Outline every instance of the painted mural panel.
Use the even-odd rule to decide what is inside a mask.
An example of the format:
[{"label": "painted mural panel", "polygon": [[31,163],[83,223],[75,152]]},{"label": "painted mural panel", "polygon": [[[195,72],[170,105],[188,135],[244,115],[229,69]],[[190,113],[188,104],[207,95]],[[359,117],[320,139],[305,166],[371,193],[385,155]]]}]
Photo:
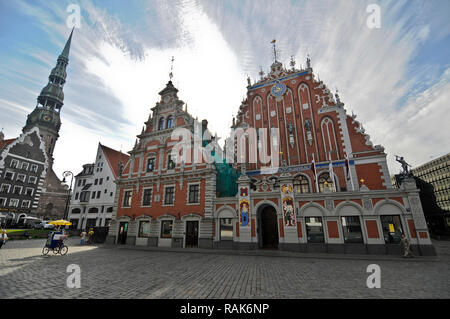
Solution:
[{"label": "painted mural panel", "polygon": [[240,222],[240,226],[245,227],[250,226],[250,207],[249,188],[247,187],[240,187],[239,192],[239,202]]},{"label": "painted mural panel", "polygon": [[291,183],[286,183],[281,186],[281,190],[282,206],[284,225],[286,227],[295,227],[296,225],[296,221],[294,204],[293,193],[293,187]]}]

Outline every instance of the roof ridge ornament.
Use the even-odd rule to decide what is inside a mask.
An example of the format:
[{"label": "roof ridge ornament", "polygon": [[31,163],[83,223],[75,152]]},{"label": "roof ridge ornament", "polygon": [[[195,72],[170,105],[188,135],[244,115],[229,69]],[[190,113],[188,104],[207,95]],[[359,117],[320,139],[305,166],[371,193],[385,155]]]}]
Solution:
[{"label": "roof ridge ornament", "polygon": [[295,71],[295,65],[296,63],[294,59],[294,58],[293,54],[291,57],[290,66],[292,67],[292,71]]},{"label": "roof ridge ornament", "polygon": [[174,56],[172,56],[171,63],[171,69],[169,75],[169,81],[172,81],[173,75],[173,68]]},{"label": "roof ridge ornament", "polygon": [[276,39],[273,39],[271,42],[271,43],[273,46],[274,62],[277,62],[277,56],[276,43]]}]

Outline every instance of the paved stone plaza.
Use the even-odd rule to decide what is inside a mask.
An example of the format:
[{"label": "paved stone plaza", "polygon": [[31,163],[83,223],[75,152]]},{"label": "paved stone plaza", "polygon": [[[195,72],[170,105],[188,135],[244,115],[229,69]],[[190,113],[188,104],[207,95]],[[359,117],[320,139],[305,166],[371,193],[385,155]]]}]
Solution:
[{"label": "paved stone plaza", "polygon": [[[0,251],[0,295],[4,298],[450,298],[450,242],[435,242],[439,257],[404,259],[399,257],[375,256],[349,258],[349,256],[327,255],[327,256],[272,252],[225,252],[194,250],[189,252],[165,250],[142,250],[124,246],[80,246],[77,237],[68,240],[69,252],[66,256],[53,255],[43,256],[41,252],[45,240],[10,241]],[[378,264],[381,268],[381,289],[369,289],[366,285],[367,274],[366,269],[369,264]],[[81,270],[81,288],[67,288],[66,281],[70,274],[65,271],[69,264],[78,264]]]}]

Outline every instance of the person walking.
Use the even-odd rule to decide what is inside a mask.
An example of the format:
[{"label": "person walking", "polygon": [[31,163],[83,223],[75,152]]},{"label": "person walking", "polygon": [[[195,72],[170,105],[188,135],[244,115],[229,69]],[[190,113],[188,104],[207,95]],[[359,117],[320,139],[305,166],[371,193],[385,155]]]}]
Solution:
[{"label": "person walking", "polygon": [[86,232],[87,231],[83,230],[80,235],[81,237],[80,245],[84,245],[85,243],[86,236]]},{"label": "person walking", "polygon": [[410,249],[410,243],[406,236],[405,236],[403,232],[401,235],[401,243],[400,241],[402,248],[403,246],[403,253],[404,251],[403,257],[413,257],[413,255]]},{"label": "person walking", "polygon": [[8,239],[8,237],[6,233],[6,230],[1,229],[3,230],[1,230],[0,239],[0,250],[4,244],[5,244]]},{"label": "person walking", "polygon": [[88,234],[88,243],[90,244],[94,243],[93,242],[94,231],[93,228],[90,228]]}]

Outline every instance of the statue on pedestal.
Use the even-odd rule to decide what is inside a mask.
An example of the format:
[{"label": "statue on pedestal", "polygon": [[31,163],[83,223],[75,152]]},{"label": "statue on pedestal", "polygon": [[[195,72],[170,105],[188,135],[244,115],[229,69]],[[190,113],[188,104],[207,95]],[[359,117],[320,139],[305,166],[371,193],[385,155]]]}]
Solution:
[{"label": "statue on pedestal", "polygon": [[408,170],[408,166],[411,167],[404,159],[404,157],[400,157],[396,155],[395,154],[396,160],[396,161],[400,163],[402,167],[403,172],[402,170],[401,174],[406,175],[410,175],[410,172]]}]

